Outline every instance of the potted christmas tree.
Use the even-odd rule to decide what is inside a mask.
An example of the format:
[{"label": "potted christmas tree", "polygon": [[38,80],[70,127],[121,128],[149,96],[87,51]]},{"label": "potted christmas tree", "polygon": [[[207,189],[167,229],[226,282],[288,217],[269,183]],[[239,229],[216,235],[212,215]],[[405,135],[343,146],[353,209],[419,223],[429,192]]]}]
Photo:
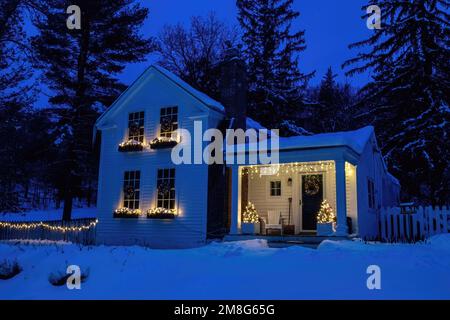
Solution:
[{"label": "potted christmas tree", "polygon": [[328,236],[333,234],[334,233],[334,229],[335,215],[332,208],[331,207],[327,201],[328,200],[323,200],[321,207],[317,215],[317,235],[320,236]]},{"label": "potted christmas tree", "polygon": [[260,232],[260,229],[259,216],[255,207],[253,203],[249,202],[248,203],[243,213],[241,229],[243,234],[255,234]]}]

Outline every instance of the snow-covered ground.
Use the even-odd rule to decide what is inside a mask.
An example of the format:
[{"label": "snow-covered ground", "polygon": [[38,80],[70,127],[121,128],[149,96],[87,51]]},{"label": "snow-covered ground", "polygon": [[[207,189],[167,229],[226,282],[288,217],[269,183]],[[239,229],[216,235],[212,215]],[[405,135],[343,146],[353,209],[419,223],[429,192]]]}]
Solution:
[{"label": "snow-covered ground", "polygon": [[[426,243],[413,245],[399,244],[366,244],[355,241],[325,241],[316,249],[293,246],[285,248],[269,248],[264,240],[221,243],[212,243],[201,248],[181,250],[155,250],[142,247],[109,247],[105,246],[83,247],[71,244],[44,242],[0,242],[0,261],[17,259],[24,271],[10,280],[0,280],[0,299],[203,299],[416,299],[450,299],[450,234],[435,236]],[[89,269],[88,279],[79,290],[68,290],[66,286],[54,287],[48,281],[49,274],[64,270],[71,264],[79,265],[83,271]],[[366,270],[369,265],[378,265],[381,269],[381,290],[368,290],[366,284],[368,276]]]},{"label": "snow-covered ground", "polygon": [[[33,221],[57,221],[62,220],[63,210],[61,209],[55,209],[51,210],[36,210],[26,211],[18,213],[0,213],[0,221],[16,222]],[[97,210],[95,207],[88,208],[84,207],[85,208],[73,208],[72,213],[72,219],[96,218]]]}]

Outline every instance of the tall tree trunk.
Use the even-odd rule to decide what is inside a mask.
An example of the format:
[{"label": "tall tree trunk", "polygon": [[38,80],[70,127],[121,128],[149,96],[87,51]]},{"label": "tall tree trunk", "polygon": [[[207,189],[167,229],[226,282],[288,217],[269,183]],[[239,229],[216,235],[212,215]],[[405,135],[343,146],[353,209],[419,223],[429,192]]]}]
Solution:
[{"label": "tall tree trunk", "polygon": [[[71,219],[72,210],[73,200],[73,195],[72,190],[70,185],[67,185],[66,188],[64,198],[64,205],[62,221],[70,221]],[[71,179],[69,177],[68,182],[69,184],[70,182]]]}]

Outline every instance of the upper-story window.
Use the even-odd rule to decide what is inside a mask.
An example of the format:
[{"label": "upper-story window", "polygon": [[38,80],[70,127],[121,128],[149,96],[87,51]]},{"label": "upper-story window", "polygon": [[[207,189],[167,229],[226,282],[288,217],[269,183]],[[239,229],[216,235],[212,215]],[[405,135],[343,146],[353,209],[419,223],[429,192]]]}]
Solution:
[{"label": "upper-story window", "polygon": [[160,137],[164,137],[169,138],[171,137],[173,132],[178,129],[178,108],[179,107],[175,106],[173,107],[169,107],[161,108],[160,113]]},{"label": "upper-story window", "polygon": [[139,142],[143,142],[144,140],[144,111],[140,111],[142,112],[137,112],[129,113],[128,126],[128,139],[130,140],[134,140]]}]

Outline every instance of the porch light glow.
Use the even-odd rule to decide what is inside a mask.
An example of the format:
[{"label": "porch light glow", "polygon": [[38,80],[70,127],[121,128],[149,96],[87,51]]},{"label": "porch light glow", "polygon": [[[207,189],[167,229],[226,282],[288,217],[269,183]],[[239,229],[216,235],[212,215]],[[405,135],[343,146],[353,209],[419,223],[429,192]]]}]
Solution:
[{"label": "porch light glow", "polygon": [[346,162],[345,163],[345,171],[347,175],[347,176],[351,177],[352,176],[354,172],[353,167],[350,163]]}]

